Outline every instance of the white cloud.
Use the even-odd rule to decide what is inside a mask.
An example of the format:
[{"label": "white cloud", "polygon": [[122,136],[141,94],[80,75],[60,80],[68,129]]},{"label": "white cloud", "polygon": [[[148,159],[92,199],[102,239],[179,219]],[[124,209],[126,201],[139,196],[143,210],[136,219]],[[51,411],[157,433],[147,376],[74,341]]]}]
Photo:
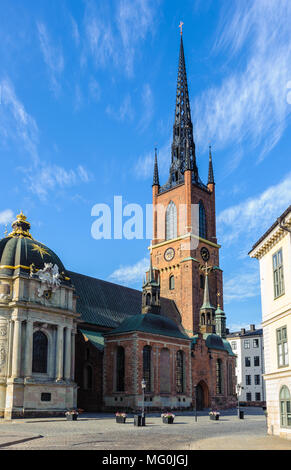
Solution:
[{"label": "white cloud", "polygon": [[89,82],[89,92],[92,99],[96,102],[97,102],[100,100],[101,96],[101,89],[99,83],[93,78],[91,78]]},{"label": "white cloud", "polygon": [[58,165],[50,164],[41,160],[39,153],[39,130],[36,121],[26,110],[24,104],[20,101],[15,92],[14,87],[9,79],[5,79],[0,82],[1,95],[0,118],[0,135],[2,145],[8,145],[10,141],[15,141],[21,149],[23,147],[31,158],[31,161],[26,159],[26,167],[20,166],[19,169],[23,172],[25,181],[28,188],[42,199],[45,199],[51,190],[61,189],[82,183],[89,183],[92,179],[92,175],[82,165],[78,165],[76,169],[66,169]]},{"label": "white cloud", "polygon": [[79,46],[80,40],[80,36],[79,29],[78,25],[76,21],[73,17],[74,16],[70,15],[71,25],[72,31],[72,35],[75,42],[76,46]]},{"label": "white cloud", "polygon": [[[153,176],[154,166],[154,148],[152,151],[138,157],[136,164],[134,168],[134,175],[139,179],[146,179]],[[171,151],[171,142],[170,140],[162,146],[158,151],[158,162],[159,176],[162,177],[168,175],[169,171]],[[162,182],[160,179],[160,185]]]},{"label": "white cloud", "polygon": [[13,212],[11,209],[7,209],[0,212],[0,224],[6,225],[13,221],[14,217]]},{"label": "white cloud", "polygon": [[0,81],[1,100],[0,113],[0,132],[2,144],[6,143],[10,140],[18,140],[32,158],[35,163],[38,161],[38,127],[36,121],[32,118],[16,95],[13,84],[8,78]]},{"label": "white cloud", "polygon": [[[156,4],[151,0],[120,0],[115,2],[115,13],[109,10],[107,5],[102,1],[96,4],[89,0],[86,3],[86,7],[84,19],[85,32],[89,51],[95,62],[96,66],[103,67],[109,64],[119,68],[129,77],[133,76],[135,56],[141,42],[145,40],[147,36],[153,32],[155,21],[155,12]],[[88,51],[84,51],[85,56]]]},{"label": "white cloud", "polygon": [[81,164],[75,169],[66,169],[57,165],[42,162],[38,167],[33,169],[34,170],[28,169],[25,173],[25,177],[30,191],[38,196],[42,200],[46,200],[50,191],[62,190],[83,183],[87,183],[91,181],[91,176],[85,168]]},{"label": "white cloud", "polygon": [[142,91],[142,103],[143,107],[142,116],[138,125],[138,129],[142,131],[144,131],[149,125],[151,121],[153,115],[154,107],[154,102],[153,93],[151,88],[149,84],[144,84]]},{"label": "white cloud", "polygon": [[111,105],[108,105],[105,110],[108,115],[112,117],[116,120],[121,121],[132,120],[134,116],[134,112],[132,104],[131,97],[128,93],[124,98],[119,108],[120,109],[115,110]]},{"label": "white cloud", "polygon": [[53,45],[51,40],[48,34],[46,27],[43,23],[39,22],[37,24],[38,34],[40,42],[40,45],[44,60],[48,69],[51,83],[51,87],[54,94],[58,95],[60,91],[60,85],[59,81],[62,73],[64,69],[64,60],[62,50],[60,46]]},{"label": "white cloud", "polygon": [[[235,71],[228,73],[219,86],[213,86],[196,99],[193,106],[194,113],[195,131],[198,143],[203,149],[210,138],[217,148],[224,148],[231,145],[236,146],[248,141],[248,147],[256,148],[260,145],[258,161],[262,160],[267,153],[275,146],[280,139],[287,125],[287,116],[290,111],[286,97],[286,85],[291,76],[290,64],[291,60],[291,30],[289,25],[291,14],[291,4],[289,0],[281,0],[279,8],[277,3],[266,0],[257,0],[253,2],[238,1],[230,12],[223,11],[223,24],[217,34],[219,38],[216,45],[215,52],[224,49],[231,60],[244,47],[243,52],[247,51],[245,56],[240,54],[240,63],[235,65]],[[225,68],[231,68],[228,63]]]},{"label": "white cloud", "polygon": [[256,237],[260,237],[290,204],[291,198],[291,172],[280,182],[276,185],[272,185],[259,195],[241,202],[241,203],[230,207],[222,211],[217,218],[217,226],[224,243],[230,243],[240,238],[246,241],[246,236],[251,236],[254,244]]},{"label": "white cloud", "polygon": [[249,267],[244,267],[242,271],[236,274],[232,274],[230,278],[226,278],[224,281],[224,303],[227,304],[233,301],[239,301],[243,302],[251,298],[260,296],[260,283],[258,266],[254,266],[253,268]]},{"label": "white cloud", "polygon": [[153,30],[154,19],[154,3],[149,0],[120,0],[117,9],[116,19],[124,50],[125,68],[128,76],[133,76],[133,65],[136,52],[136,48],[140,40],[144,40],[148,34]]},{"label": "white cloud", "polygon": [[133,265],[121,266],[117,269],[109,276],[109,280],[119,283],[123,284],[127,284],[131,283],[133,284],[142,285],[142,281],[146,271],[149,269],[149,259],[145,257]]}]

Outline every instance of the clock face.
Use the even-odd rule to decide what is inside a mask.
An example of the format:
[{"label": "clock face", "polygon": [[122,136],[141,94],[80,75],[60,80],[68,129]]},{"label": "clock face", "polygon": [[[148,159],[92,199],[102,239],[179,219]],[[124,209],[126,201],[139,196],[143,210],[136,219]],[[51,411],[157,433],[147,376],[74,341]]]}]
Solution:
[{"label": "clock face", "polygon": [[165,251],[164,256],[164,257],[166,261],[170,261],[174,258],[175,254],[175,252],[173,248],[169,248]]},{"label": "clock face", "polygon": [[202,247],[200,252],[201,256],[204,261],[208,261],[210,257],[210,255],[208,249],[206,247]]}]

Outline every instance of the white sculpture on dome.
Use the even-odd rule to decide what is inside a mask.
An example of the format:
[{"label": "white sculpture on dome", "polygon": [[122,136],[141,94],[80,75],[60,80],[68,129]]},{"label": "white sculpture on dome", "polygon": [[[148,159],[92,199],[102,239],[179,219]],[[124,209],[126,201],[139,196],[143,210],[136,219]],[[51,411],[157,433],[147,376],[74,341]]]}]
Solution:
[{"label": "white sculpture on dome", "polygon": [[37,271],[36,276],[38,277],[41,282],[41,286],[38,290],[38,295],[39,297],[43,296],[44,292],[48,290],[52,291],[50,292],[55,292],[60,285],[61,283],[61,275],[60,275],[58,266],[51,263],[45,263],[44,268]]}]

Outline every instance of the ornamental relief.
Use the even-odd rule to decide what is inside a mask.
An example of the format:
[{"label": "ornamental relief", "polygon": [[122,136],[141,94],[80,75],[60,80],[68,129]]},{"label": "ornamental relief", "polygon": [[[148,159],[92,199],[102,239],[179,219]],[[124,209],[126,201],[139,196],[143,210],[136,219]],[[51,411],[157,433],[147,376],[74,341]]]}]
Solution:
[{"label": "ornamental relief", "polygon": [[0,342],[0,371],[1,373],[1,369],[6,363],[6,343],[2,342],[1,344]]},{"label": "ornamental relief", "polygon": [[0,337],[6,337],[7,335],[7,329],[6,325],[0,325]]}]

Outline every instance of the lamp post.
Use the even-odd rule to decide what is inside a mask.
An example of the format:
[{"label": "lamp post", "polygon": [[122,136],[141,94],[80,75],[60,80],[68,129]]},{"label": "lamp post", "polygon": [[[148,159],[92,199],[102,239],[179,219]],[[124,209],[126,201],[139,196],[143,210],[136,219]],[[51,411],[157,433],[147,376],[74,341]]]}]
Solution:
[{"label": "lamp post", "polygon": [[197,422],[197,385],[194,386],[195,402],[195,422]]},{"label": "lamp post", "polygon": [[145,392],[146,384],[146,380],[143,378],[141,382],[142,392],[142,418],[144,418],[144,400]]},{"label": "lamp post", "polygon": [[240,417],[240,413],[239,400],[239,395],[240,391],[244,389],[244,388],[241,384],[237,384],[237,391],[238,407],[238,417]]}]

